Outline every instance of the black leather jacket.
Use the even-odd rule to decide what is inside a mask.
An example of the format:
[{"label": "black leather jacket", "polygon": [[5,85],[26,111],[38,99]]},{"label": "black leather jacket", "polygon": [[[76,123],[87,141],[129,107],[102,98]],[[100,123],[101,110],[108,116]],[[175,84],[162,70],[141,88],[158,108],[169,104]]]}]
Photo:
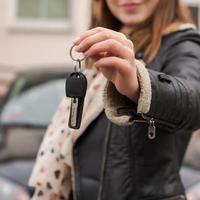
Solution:
[{"label": "black leather jacket", "polygon": [[[122,111],[133,116],[131,118],[137,122],[130,126],[118,126],[110,122],[103,113],[88,127],[86,131],[78,140],[75,145],[73,150],[75,173],[75,184],[74,199],[77,200],[165,200],[172,200],[185,199],[184,189],[180,179],[179,172],[183,157],[192,132],[200,126],[200,36],[193,30],[187,30],[169,34],[164,38],[159,52],[155,60],[149,64],[148,69],[151,81],[152,95],[150,110],[147,114],[143,115],[136,114],[136,105],[130,103],[130,109]],[[150,119],[153,119],[156,129],[153,135],[148,133],[149,127],[153,128]]]}]

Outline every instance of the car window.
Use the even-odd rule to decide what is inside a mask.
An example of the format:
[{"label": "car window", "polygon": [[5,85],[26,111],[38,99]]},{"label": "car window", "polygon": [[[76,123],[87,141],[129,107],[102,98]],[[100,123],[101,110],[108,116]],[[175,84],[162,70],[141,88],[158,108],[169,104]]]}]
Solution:
[{"label": "car window", "polygon": [[64,96],[64,86],[65,84],[63,79],[55,80],[46,82],[26,90],[18,96],[14,96],[8,100],[3,109],[1,113],[0,120],[3,125],[9,124],[20,125],[20,124],[36,126],[47,126],[50,122],[53,115],[59,103]]},{"label": "car window", "polygon": [[15,96],[16,96],[21,93],[26,84],[26,79],[22,78],[18,78],[20,79],[17,79],[13,85],[13,86],[10,92],[9,97],[7,100],[8,100],[14,97]]},{"label": "car window", "polygon": [[35,86],[40,85],[48,81],[53,80],[57,80],[63,78],[65,78],[66,73],[47,73],[41,72],[41,74],[26,74],[18,77],[14,83],[13,84],[10,91],[8,96],[7,99],[8,100],[14,96],[16,96]]}]

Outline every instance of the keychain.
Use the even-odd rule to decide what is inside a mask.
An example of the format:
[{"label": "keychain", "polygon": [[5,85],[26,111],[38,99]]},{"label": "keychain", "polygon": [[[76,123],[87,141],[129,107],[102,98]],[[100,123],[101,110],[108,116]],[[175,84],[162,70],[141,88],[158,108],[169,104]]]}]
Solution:
[{"label": "keychain", "polygon": [[84,59],[85,58],[79,59],[75,59],[73,56],[72,52],[75,45],[73,45],[70,50],[70,56],[72,60],[76,62],[74,69],[74,73],[73,71],[69,76],[66,81],[66,86],[65,88],[66,92],[66,96],[71,98],[71,103],[69,119],[68,124],[69,127],[74,129],[78,129],[80,128],[83,110],[85,96],[87,88],[87,80],[85,76],[81,71],[81,63]]}]

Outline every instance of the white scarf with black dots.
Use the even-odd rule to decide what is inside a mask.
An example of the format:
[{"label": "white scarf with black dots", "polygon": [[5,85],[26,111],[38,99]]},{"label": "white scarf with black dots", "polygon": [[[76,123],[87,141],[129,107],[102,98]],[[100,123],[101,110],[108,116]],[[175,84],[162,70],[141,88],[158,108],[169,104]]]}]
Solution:
[{"label": "white scarf with black dots", "polygon": [[29,185],[36,188],[34,195],[31,200],[59,200],[61,199],[66,200],[70,200],[69,197],[71,192],[74,179],[73,175],[72,152],[72,148],[74,143],[77,139],[84,131],[88,126],[103,110],[103,105],[102,96],[106,81],[102,74],[95,71],[89,70],[86,74],[88,81],[88,87],[85,99],[85,101],[82,122],[80,129],[76,130],[70,129],[68,127],[68,123],[70,104],[70,99],[66,98],[63,99],[56,112],[51,123],[48,128],[46,132],[38,153],[35,165],[31,176],[29,181]]}]

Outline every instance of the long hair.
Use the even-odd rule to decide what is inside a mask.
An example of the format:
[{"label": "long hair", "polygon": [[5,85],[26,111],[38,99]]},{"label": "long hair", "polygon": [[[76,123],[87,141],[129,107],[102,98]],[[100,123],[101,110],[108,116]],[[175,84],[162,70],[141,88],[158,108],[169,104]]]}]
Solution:
[{"label": "long hair", "polygon": [[[181,0],[160,0],[157,7],[155,12],[148,20],[141,24],[137,27],[134,26],[134,31],[129,35],[129,39],[133,41],[135,48],[136,52],[142,51],[144,55],[144,61],[147,63],[151,62],[156,56],[159,50],[161,45],[162,39],[166,33],[171,31],[176,31],[181,24],[189,23],[193,23],[189,9],[181,3]],[[92,0],[91,27],[92,28],[99,26],[111,29],[117,31],[121,30],[122,24],[117,18],[113,16],[108,7],[105,0]]]}]

